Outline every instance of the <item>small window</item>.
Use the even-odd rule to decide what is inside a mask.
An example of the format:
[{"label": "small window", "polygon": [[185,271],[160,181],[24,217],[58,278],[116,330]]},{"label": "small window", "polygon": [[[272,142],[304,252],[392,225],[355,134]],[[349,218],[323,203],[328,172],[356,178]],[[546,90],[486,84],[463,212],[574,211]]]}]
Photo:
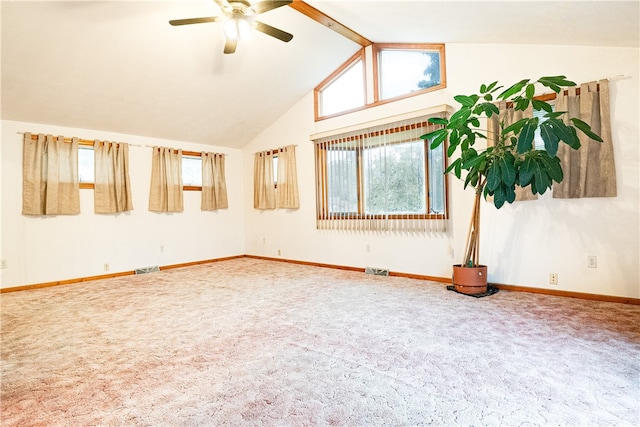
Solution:
[{"label": "small window", "polygon": [[278,172],[278,157],[279,156],[275,155],[273,157],[273,166],[274,184],[277,188]]},{"label": "small window", "polygon": [[366,103],[364,61],[363,50],[353,57],[327,79],[319,85],[315,92],[317,108],[317,116],[322,117],[329,116],[363,107]]},{"label": "small window", "polygon": [[442,58],[444,51],[444,45],[374,45],[374,61],[378,61],[376,69],[378,73],[376,97],[376,101],[381,101],[408,96],[444,87],[444,64]]},{"label": "small window", "polygon": [[[94,169],[95,165],[94,151],[93,147],[80,145],[78,148],[78,177],[81,188],[93,188],[95,177]],[[82,184],[92,184],[88,186]]]},{"label": "small window", "polygon": [[185,190],[201,190],[202,184],[202,160],[200,156],[183,155],[182,158],[182,175],[183,185]]}]

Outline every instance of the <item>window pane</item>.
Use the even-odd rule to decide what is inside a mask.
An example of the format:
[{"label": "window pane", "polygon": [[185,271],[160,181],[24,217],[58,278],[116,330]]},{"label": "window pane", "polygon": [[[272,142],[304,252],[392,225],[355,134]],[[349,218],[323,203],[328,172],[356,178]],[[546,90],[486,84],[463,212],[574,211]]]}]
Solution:
[{"label": "window pane", "polygon": [[357,212],[357,162],[355,150],[327,149],[327,180],[329,200],[328,201],[328,209],[329,213],[338,213]]},{"label": "window pane", "polygon": [[445,212],[445,176],[444,172],[445,168],[444,153],[444,144],[440,144],[439,148],[433,149],[429,149],[428,163],[429,177],[429,199],[430,213],[435,214],[441,214]]},{"label": "window pane", "polygon": [[94,183],[95,178],[94,169],[94,152],[93,148],[85,146],[78,146],[78,178],[80,183]]},{"label": "window pane", "polygon": [[278,156],[273,156],[273,160],[272,162],[273,166],[274,184],[278,185],[277,184],[278,174]]},{"label": "window pane", "polygon": [[420,140],[411,142],[364,149],[363,158],[364,185],[365,197],[365,213],[369,214],[426,213],[424,141]]},{"label": "window pane", "polygon": [[182,177],[184,186],[202,186],[202,162],[200,157],[182,156]]},{"label": "window pane", "polygon": [[363,60],[358,60],[329,84],[320,91],[320,115],[325,116],[363,106],[365,102]]},{"label": "window pane", "polygon": [[440,70],[440,53],[435,51],[415,50],[406,50],[386,49],[380,51],[379,60],[379,65],[381,92],[381,99],[387,99],[407,94],[434,86],[440,85],[441,81]]},{"label": "window pane", "polygon": [[[534,137],[533,145],[536,150],[546,150],[545,147],[544,142],[541,135],[540,127],[538,127],[535,132]],[[549,118],[544,117],[547,111],[541,110],[533,110],[533,118],[537,117],[539,120],[539,124],[541,124]],[[552,111],[555,111],[555,104],[552,103]]]}]

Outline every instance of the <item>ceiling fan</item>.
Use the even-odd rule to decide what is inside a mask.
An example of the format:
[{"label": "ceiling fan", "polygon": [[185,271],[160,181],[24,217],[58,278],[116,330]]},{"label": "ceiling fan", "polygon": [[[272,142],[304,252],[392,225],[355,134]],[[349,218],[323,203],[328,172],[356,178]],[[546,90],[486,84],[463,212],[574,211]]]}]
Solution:
[{"label": "ceiling fan", "polygon": [[224,22],[225,41],[224,54],[230,54],[236,51],[238,39],[241,38],[253,28],[256,30],[285,42],[289,42],[293,37],[293,35],[264,23],[255,19],[255,16],[288,4],[292,3],[292,0],[279,1],[263,0],[253,3],[246,0],[214,0],[222,10],[223,16],[218,16],[170,20],[169,23],[174,26],[214,22]]}]

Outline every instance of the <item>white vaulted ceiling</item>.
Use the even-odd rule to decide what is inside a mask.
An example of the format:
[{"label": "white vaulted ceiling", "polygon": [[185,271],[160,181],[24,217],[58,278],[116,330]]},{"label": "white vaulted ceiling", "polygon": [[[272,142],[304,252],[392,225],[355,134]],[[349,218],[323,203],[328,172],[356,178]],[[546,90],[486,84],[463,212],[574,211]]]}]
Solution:
[{"label": "white vaulted ceiling", "polygon": [[[260,15],[261,20],[295,35],[289,44],[259,33],[254,34],[251,40],[241,41],[235,55],[222,54],[224,42],[221,22],[175,27],[168,25],[170,19],[219,15],[219,9],[213,0],[145,1],[2,1],[2,119],[50,124],[241,148],[304,96],[361,47],[290,7],[282,7]],[[374,42],[495,43],[585,45],[639,47],[638,1],[491,2],[481,1],[334,1],[308,0],[309,4]]]}]

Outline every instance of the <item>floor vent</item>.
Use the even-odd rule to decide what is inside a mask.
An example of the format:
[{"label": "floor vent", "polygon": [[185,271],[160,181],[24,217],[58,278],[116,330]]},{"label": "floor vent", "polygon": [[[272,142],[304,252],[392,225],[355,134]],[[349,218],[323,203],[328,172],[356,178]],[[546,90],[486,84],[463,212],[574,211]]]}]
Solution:
[{"label": "floor vent", "polygon": [[157,266],[155,266],[140,268],[135,269],[135,274],[143,274],[160,271],[159,266],[155,265]]},{"label": "floor vent", "polygon": [[387,269],[376,268],[370,267],[366,267],[365,269],[365,273],[368,274],[383,276],[389,276],[389,270]]}]

